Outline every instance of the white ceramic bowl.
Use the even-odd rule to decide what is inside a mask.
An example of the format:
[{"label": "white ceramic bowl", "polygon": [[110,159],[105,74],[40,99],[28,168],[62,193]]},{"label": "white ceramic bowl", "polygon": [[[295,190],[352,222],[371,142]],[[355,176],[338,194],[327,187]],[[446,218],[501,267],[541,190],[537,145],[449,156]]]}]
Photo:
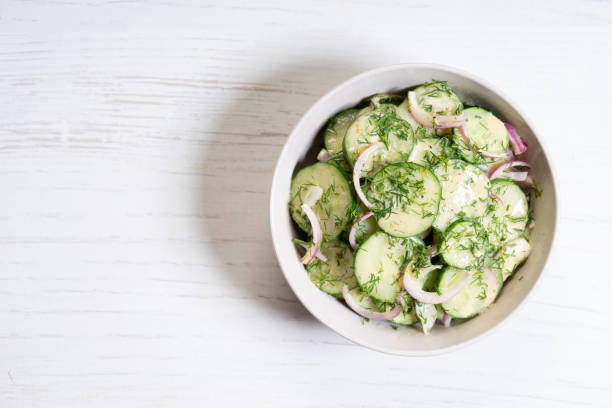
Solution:
[{"label": "white ceramic bowl", "polygon": [[[472,75],[454,68],[429,64],[403,64],[374,69],[351,78],[326,94],[303,116],[288,138],[277,164],[272,183],[270,203],[270,221],[274,247],[282,270],[290,286],[307,309],[324,324],[353,342],[383,352],[401,355],[428,355],[451,351],[469,343],[489,332],[514,313],[532,290],[542,273],[553,244],[557,221],[557,202],[552,170],[544,148],[533,127],[523,114],[497,89]],[[387,322],[370,322],[362,325],[362,319],[340,302],[316,288],[310,281],[302,264],[298,261],[299,255],[291,239],[297,235],[288,210],[290,183],[296,169],[315,162],[315,154],[322,146],[319,132],[331,116],[358,103],[364,98],[376,93],[394,92],[426,82],[432,79],[446,80],[466,103],[486,107],[504,120],[514,125],[528,143],[527,160],[533,165],[532,173],[544,193],[535,202],[536,225],[532,237],[533,250],[529,259],[514,278],[507,283],[499,299],[480,316],[447,329],[436,326],[427,337],[417,330],[401,327],[396,331],[390,330]]]}]

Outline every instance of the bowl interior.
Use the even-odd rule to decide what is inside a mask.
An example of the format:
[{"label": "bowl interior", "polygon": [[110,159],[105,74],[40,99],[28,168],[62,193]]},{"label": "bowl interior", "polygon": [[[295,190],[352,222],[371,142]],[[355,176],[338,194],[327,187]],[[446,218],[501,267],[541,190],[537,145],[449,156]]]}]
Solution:
[{"label": "bowl interior", "polygon": [[[340,334],[357,343],[384,352],[405,355],[434,354],[450,350],[474,340],[490,330],[510,315],[526,297],[535,285],[543,270],[554,239],[557,215],[555,187],[549,161],[530,124],[497,90],[468,74],[452,68],[425,64],[407,64],[382,68],[366,72],[345,82],[320,99],[303,117],[290,135],[278,161],[271,190],[270,219],[273,241],[280,265],[290,286],[307,309],[322,322]],[[434,329],[428,337],[413,328],[402,328],[390,331],[386,322],[371,322],[363,324],[360,318],[340,302],[317,289],[310,281],[298,259],[298,254],[291,240],[295,235],[294,227],[287,208],[291,178],[296,166],[314,162],[313,153],[321,148],[320,131],[330,117],[342,110],[354,106],[365,97],[377,93],[394,92],[417,85],[432,79],[446,80],[467,104],[482,106],[489,109],[503,120],[512,124],[528,143],[527,159],[533,166],[532,173],[542,191],[542,195],[535,201],[534,212],[536,223],[531,239],[533,247],[531,255],[525,265],[505,285],[502,293],[496,302],[483,314],[475,318],[447,329]]]}]

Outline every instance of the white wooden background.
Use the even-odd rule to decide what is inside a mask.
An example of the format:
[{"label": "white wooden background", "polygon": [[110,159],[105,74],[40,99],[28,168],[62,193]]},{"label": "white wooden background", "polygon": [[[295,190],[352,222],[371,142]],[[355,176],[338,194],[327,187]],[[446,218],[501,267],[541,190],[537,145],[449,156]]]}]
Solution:
[{"label": "white wooden background", "polygon": [[[1,0],[0,9],[0,407],[145,407],[216,406],[543,407],[612,406],[612,334],[610,246],[612,230],[610,164],[612,151],[611,118],[612,4],[606,1],[536,2],[447,1],[443,2],[396,0],[308,1],[29,1]],[[450,64],[480,75],[501,87],[531,115],[550,147],[558,172],[562,224],[556,253],[538,289],[518,316],[491,336],[461,351],[432,358],[402,358],[380,354],[351,344],[316,321],[297,300],[285,282],[273,253],[268,225],[268,194],[273,166],[289,131],[309,106],[332,86],[365,69],[410,61]]]}]

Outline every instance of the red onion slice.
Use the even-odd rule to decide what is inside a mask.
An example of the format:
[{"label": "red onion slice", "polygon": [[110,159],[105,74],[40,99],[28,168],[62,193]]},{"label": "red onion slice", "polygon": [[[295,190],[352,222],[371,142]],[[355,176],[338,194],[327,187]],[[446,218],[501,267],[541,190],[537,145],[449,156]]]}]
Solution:
[{"label": "red onion slice", "polygon": [[441,320],[443,325],[446,327],[450,327],[452,319],[448,314],[444,313],[444,314]]},{"label": "red onion slice", "polygon": [[326,149],[324,148],[318,153],[317,158],[317,160],[323,162],[325,162],[329,160],[332,156],[330,152]]},{"label": "red onion slice", "polygon": [[490,192],[491,197],[495,199],[501,206],[503,206],[503,202],[502,198],[498,195],[492,192]]},{"label": "red onion slice", "polygon": [[509,178],[505,175],[510,174],[509,170],[515,167],[525,167],[529,168],[531,167],[529,163],[522,161],[512,160],[503,163],[496,167],[491,170],[489,174],[489,179],[492,180],[498,178]]},{"label": "red onion slice", "polygon": [[[313,246],[312,244],[304,242],[304,243],[294,240],[295,243],[301,246],[307,250],[306,254],[301,258],[300,257],[300,261],[305,260],[307,260],[309,256],[312,256],[312,253],[308,251],[314,251]],[[315,253],[315,257],[321,260],[321,261],[326,262],[328,258],[326,258],[319,249]]]},{"label": "red onion slice", "polygon": [[524,190],[528,190],[532,189],[535,185],[535,183],[534,179],[530,176],[528,175],[525,180],[522,180],[518,182],[519,186]]},{"label": "red onion slice", "polygon": [[373,312],[360,306],[358,302],[353,298],[349,291],[348,286],[345,285],[342,290],[343,297],[349,307],[355,312],[361,316],[373,320],[391,320],[398,316],[402,311],[402,306],[398,304],[392,309],[388,311],[384,312]]},{"label": "red onion slice", "polygon": [[447,129],[460,127],[465,124],[466,118],[463,113],[459,115],[452,115],[436,116],[434,119],[434,129]]},{"label": "red onion slice", "polygon": [[314,260],[314,258],[317,258],[323,262],[327,262],[327,259],[320,250],[319,248],[313,245],[308,247],[307,246],[307,250],[305,254],[301,259],[300,257],[300,262],[303,264],[308,264]]},{"label": "red onion slice", "polygon": [[478,153],[485,157],[495,159],[508,159],[508,154],[506,153],[491,153],[483,151],[478,151]]},{"label": "red onion slice", "polygon": [[302,210],[306,215],[311,225],[313,238],[313,246],[308,249],[304,257],[300,260],[303,264],[307,264],[311,262],[317,255],[319,251],[319,246],[322,240],[322,232],[320,224],[318,219],[316,215],[308,204],[303,204],[301,207]]},{"label": "red onion slice", "polygon": [[313,245],[308,247],[306,252],[305,254],[300,260],[301,263],[306,265],[313,261],[316,257],[324,262],[328,261],[327,260],[320,251],[318,247],[317,247]]},{"label": "red onion slice", "polygon": [[369,208],[373,206],[367,199],[365,195],[361,189],[360,182],[361,175],[362,169],[364,165],[372,154],[377,150],[383,146],[383,142],[379,142],[371,145],[362,152],[355,163],[353,171],[353,181],[356,193],[365,206]]},{"label": "red onion slice", "polygon": [[492,166],[484,164],[480,164],[476,166],[484,172],[488,174]]},{"label": "red onion slice", "polygon": [[505,126],[509,134],[510,138],[510,143],[515,154],[519,155],[523,153],[528,149],[528,145],[518,134],[513,126],[508,123],[504,123]]},{"label": "red onion slice", "polygon": [[354,251],[357,249],[356,237],[355,237],[358,224],[373,215],[373,212],[367,212],[356,220],[357,221],[353,224],[349,234],[349,242]]},{"label": "red onion slice", "polygon": [[324,262],[327,262],[327,259],[323,254],[320,249],[317,249],[317,251],[315,257]]},{"label": "red onion slice", "polygon": [[446,115],[434,116],[433,114],[426,111],[419,105],[414,91],[410,91],[408,94],[409,108],[411,114],[420,124],[428,128],[443,129],[447,129],[459,127],[464,124],[466,119],[464,114],[456,115]]},{"label": "red onion slice", "polygon": [[508,172],[504,174],[503,178],[519,182],[524,181],[526,180],[528,176],[528,172]]},{"label": "red onion slice", "polygon": [[401,293],[400,293],[397,298],[397,300],[402,307],[406,307],[406,303],[404,299],[404,298]]},{"label": "red onion slice", "polygon": [[402,283],[403,288],[415,299],[423,303],[432,304],[439,304],[451,299],[464,289],[468,282],[468,274],[464,272],[459,281],[442,295],[432,292],[425,291],[420,287],[420,283],[415,279],[413,279],[410,275],[411,264],[410,263],[404,272]]},{"label": "red onion slice", "polygon": [[409,108],[410,112],[417,122],[424,126],[428,128],[433,128],[433,116],[422,108],[417,102],[416,93],[413,91],[408,92]]}]

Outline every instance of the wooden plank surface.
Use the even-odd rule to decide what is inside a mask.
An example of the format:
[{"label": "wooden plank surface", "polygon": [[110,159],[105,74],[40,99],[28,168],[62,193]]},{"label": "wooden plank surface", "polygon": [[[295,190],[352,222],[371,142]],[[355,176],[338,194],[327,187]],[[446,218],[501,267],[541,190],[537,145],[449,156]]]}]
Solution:
[{"label": "wooden plank surface", "polygon": [[[610,179],[606,176],[612,148],[609,132],[612,3],[603,1],[486,2],[334,1],[291,2],[283,1],[30,1],[2,0],[0,10],[0,407],[57,407],[298,406],[543,407],[612,406],[612,388],[608,368],[612,362],[611,271],[607,261],[612,231]],[[453,354],[419,359],[387,356],[353,345],[317,322],[299,303],[284,280],[273,253],[268,224],[268,193],[274,164],[288,133],[307,108],[334,85],[365,69],[400,62],[435,62],[460,67],[483,77],[505,90],[534,120],[551,149],[560,189],[562,226],[557,250],[538,290],[515,319],[484,340]]]}]

